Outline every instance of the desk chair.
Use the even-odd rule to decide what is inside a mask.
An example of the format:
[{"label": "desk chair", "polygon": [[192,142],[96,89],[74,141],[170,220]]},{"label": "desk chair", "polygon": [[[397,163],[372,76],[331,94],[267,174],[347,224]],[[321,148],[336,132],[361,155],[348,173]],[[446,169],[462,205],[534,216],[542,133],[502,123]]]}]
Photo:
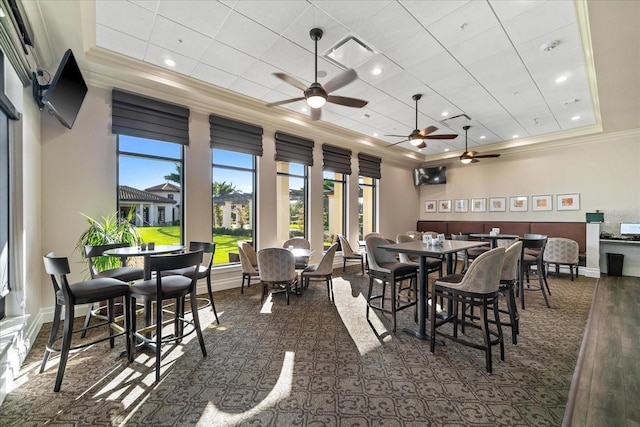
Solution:
[{"label": "desk chair", "polygon": [[[53,392],[58,392],[60,389],[70,351],[89,346],[109,339],[110,348],[114,349],[114,338],[125,334],[126,339],[126,349],[129,360],[131,359],[130,334],[131,329],[130,320],[130,307],[135,307],[128,304],[130,286],[123,281],[108,277],[103,277],[77,283],[69,284],[67,277],[70,272],[68,257],[56,257],[54,253],[50,253],[42,257],[46,272],[50,275],[54,290],[55,299],[53,323],[40,369],[40,374],[44,371],[48,359],[52,351],[60,351],[61,354]],[[75,306],[82,304],[91,304],[107,300],[107,309],[106,322],[92,326],[88,329],[104,326],[110,327],[108,336],[77,346],[71,347],[74,320]],[[124,312],[125,326],[123,331],[114,334],[114,302],[115,298],[121,298],[124,305]],[[58,336],[61,317],[61,313],[63,306],[65,315],[63,334]],[[55,348],[54,344],[58,339],[62,340],[61,348]]]}]

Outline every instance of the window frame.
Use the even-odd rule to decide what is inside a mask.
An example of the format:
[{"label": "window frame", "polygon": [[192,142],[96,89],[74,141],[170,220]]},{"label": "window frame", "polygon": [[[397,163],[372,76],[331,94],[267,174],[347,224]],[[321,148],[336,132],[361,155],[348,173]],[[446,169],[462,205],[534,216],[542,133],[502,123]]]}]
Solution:
[{"label": "window frame", "polygon": [[[285,176],[290,177],[299,178],[303,180],[303,209],[304,215],[303,226],[304,230],[303,235],[298,237],[304,237],[305,239],[309,239],[309,216],[308,212],[309,202],[309,170],[310,166],[305,164],[288,161],[276,160],[276,178]],[[302,175],[289,172],[280,172],[280,163],[290,165],[292,164],[301,166],[304,170]],[[288,238],[292,238],[289,226]],[[289,202],[291,201],[290,194],[289,196]],[[289,213],[289,222],[291,217]],[[278,193],[277,197],[281,196]],[[291,169],[289,165],[289,170]]]}]

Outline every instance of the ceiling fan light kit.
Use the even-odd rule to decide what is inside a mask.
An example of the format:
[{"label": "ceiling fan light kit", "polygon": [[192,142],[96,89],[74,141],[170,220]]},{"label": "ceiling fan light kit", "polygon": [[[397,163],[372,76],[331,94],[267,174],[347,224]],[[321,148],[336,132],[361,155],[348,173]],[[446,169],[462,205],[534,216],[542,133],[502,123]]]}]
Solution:
[{"label": "ceiling fan light kit", "polygon": [[479,155],[479,153],[474,151],[468,151],[468,129],[472,126],[466,125],[462,127],[465,132],[465,150],[459,158],[462,164],[477,163],[479,158],[495,158],[500,156],[500,154],[493,154]]}]

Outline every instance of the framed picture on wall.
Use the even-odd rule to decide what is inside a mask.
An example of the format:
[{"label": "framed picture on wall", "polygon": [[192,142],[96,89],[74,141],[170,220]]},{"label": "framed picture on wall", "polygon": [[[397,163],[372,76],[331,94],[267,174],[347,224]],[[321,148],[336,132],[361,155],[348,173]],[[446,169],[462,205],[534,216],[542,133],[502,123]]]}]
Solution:
[{"label": "framed picture on wall", "polygon": [[471,211],[474,212],[485,212],[486,210],[486,198],[474,198],[472,199],[471,200]]},{"label": "framed picture on wall", "polygon": [[504,197],[495,197],[493,198],[489,198],[489,211],[492,212],[502,212],[506,211],[506,198]]},{"label": "framed picture on wall", "polygon": [[552,210],[552,195],[539,195],[537,196],[532,196],[532,211],[548,211]]},{"label": "framed picture on wall", "polygon": [[528,197],[526,196],[513,196],[515,197],[510,197],[510,211],[515,212],[526,212],[528,209]]},{"label": "framed picture on wall", "polygon": [[451,200],[439,200],[438,211],[441,212],[451,212]]},{"label": "framed picture on wall", "polygon": [[456,199],[454,202],[454,211],[457,212],[468,212],[468,199]]},{"label": "framed picture on wall", "polygon": [[434,200],[426,200],[425,203],[425,212],[430,213],[435,213],[437,210],[437,202]]},{"label": "framed picture on wall", "polygon": [[556,208],[558,211],[563,210],[580,210],[580,201],[578,192],[571,194],[561,194],[557,195]]}]

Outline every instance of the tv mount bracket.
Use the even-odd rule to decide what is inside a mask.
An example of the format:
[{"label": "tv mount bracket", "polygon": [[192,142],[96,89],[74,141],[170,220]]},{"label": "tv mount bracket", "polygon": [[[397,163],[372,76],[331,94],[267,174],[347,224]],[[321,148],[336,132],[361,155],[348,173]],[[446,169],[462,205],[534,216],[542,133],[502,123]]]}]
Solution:
[{"label": "tv mount bracket", "polygon": [[44,104],[42,101],[43,96],[45,91],[49,89],[50,84],[41,85],[38,81],[38,76],[44,76],[44,72],[42,70],[38,70],[32,73],[33,77],[33,82],[32,87],[33,95],[34,99],[38,106],[41,111],[44,110]]}]

